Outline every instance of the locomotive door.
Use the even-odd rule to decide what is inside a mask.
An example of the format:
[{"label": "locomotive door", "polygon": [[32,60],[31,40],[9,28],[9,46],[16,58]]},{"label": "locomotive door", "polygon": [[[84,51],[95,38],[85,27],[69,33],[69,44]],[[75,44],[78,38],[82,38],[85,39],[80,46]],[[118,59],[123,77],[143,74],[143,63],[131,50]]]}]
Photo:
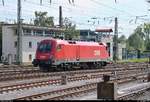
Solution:
[{"label": "locomotive door", "polygon": [[76,51],[76,61],[79,61],[80,59],[80,46],[77,46]]}]

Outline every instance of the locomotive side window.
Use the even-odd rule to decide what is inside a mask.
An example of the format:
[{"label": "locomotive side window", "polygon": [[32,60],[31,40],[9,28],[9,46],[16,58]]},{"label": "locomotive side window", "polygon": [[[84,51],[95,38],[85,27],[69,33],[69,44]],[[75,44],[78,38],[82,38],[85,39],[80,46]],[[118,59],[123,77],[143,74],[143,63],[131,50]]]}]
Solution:
[{"label": "locomotive side window", "polygon": [[49,43],[43,43],[38,46],[38,51],[43,52],[50,52],[51,50],[51,44]]},{"label": "locomotive side window", "polygon": [[63,48],[62,47],[61,45],[57,45],[57,51],[59,51]]}]

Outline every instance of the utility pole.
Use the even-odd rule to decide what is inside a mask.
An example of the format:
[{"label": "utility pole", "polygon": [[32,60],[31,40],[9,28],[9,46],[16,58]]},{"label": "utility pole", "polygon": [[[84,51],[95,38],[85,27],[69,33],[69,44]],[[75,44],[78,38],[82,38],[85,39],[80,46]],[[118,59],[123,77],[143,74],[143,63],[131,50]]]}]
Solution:
[{"label": "utility pole", "polygon": [[22,25],[21,12],[21,0],[18,0],[17,11],[17,64],[19,64],[19,66],[22,62]]},{"label": "utility pole", "polygon": [[62,6],[59,6],[59,23],[60,29],[63,25],[63,21],[61,20],[63,20],[62,15]]},{"label": "utility pole", "polygon": [[119,18],[115,17],[115,27],[114,40],[114,61],[116,62],[118,58],[118,19]]},{"label": "utility pole", "polygon": [[[59,26],[61,28],[63,27],[62,6],[59,6]],[[65,34],[63,34],[63,36],[60,37],[61,39],[65,39]],[[61,32],[62,33],[62,32]],[[62,35],[62,34],[61,34]]]}]

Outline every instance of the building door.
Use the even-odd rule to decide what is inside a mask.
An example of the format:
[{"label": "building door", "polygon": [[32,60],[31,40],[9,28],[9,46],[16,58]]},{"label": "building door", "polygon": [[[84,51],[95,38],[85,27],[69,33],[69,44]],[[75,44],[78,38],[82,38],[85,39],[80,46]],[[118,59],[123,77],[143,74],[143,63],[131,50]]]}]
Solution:
[{"label": "building door", "polygon": [[110,43],[107,43],[107,50],[109,54],[110,57]]}]

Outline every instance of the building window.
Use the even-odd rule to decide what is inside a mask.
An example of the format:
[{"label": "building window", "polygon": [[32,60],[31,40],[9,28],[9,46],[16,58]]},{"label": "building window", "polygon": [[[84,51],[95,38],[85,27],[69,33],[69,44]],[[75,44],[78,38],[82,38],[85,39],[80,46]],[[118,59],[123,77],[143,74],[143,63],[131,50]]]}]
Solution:
[{"label": "building window", "polygon": [[43,36],[43,30],[34,30],[33,33],[35,36]]},{"label": "building window", "polygon": [[31,29],[23,29],[24,36],[25,35],[31,35]]},{"label": "building window", "polygon": [[17,60],[17,57],[15,53],[14,58],[14,60]]},{"label": "building window", "polygon": [[32,42],[29,42],[29,48],[32,48]]},{"label": "building window", "polygon": [[29,61],[32,61],[32,56],[33,55],[29,54]]},{"label": "building window", "polygon": [[16,49],[17,45],[17,41],[14,42],[14,46]]},{"label": "building window", "polygon": [[45,36],[50,36],[54,35],[54,31],[50,30],[46,30],[45,32]]},{"label": "building window", "polygon": [[17,29],[14,29],[14,35],[17,35]]}]

